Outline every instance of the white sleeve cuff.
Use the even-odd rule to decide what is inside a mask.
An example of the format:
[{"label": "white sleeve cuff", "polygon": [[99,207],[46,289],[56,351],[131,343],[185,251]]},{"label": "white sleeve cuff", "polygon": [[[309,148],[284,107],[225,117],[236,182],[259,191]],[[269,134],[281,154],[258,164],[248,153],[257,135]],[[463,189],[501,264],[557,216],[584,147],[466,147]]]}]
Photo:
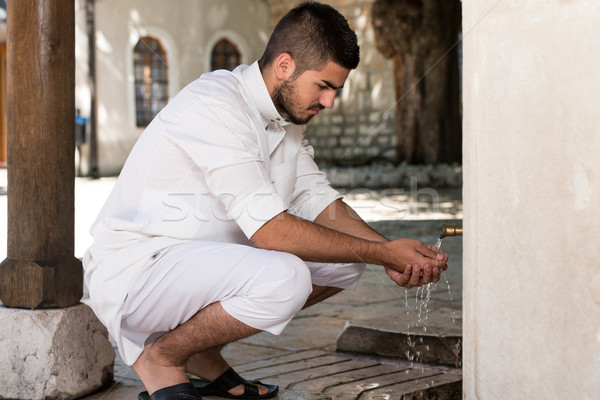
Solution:
[{"label": "white sleeve cuff", "polygon": [[281,197],[277,192],[273,183],[269,182],[263,187],[247,196],[230,209],[228,216],[235,220],[246,236],[247,238],[251,238],[263,225],[274,217],[287,209]]},{"label": "white sleeve cuff", "polygon": [[304,202],[294,205],[290,210],[291,214],[310,221],[314,221],[324,209],[337,199],[343,198],[343,196],[336,190],[329,186],[327,186],[320,189],[320,191],[313,196],[307,198]]}]

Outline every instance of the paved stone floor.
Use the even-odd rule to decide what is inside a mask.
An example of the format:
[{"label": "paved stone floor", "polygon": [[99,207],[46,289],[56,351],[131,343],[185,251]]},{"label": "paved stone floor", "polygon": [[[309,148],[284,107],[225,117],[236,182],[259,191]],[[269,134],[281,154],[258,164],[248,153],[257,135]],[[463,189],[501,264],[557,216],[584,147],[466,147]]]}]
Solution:
[{"label": "paved stone floor", "polygon": [[[245,377],[280,385],[279,399],[422,399],[461,399],[460,341],[462,320],[462,243],[461,238],[446,238],[442,248],[450,254],[449,269],[438,283],[423,289],[406,290],[395,286],[378,266],[369,265],[355,292],[343,292],[298,314],[280,336],[262,333],[232,344],[223,349],[225,358]],[[441,232],[442,223],[462,225],[462,205],[460,189],[413,188],[409,190],[378,190],[360,189],[344,190],[348,202],[379,231],[390,238],[405,237],[415,238],[432,245]],[[114,183],[112,178],[93,180],[78,178],[76,182],[76,256],[81,257],[91,240],[87,231]],[[125,365],[117,355],[115,362],[115,382],[100,392],[85,398],[91,400],[108,400],[135,399],[143,387],[132,368]],[[6,258],[6,196],[0,193],[0,258]],[[6,170],[0,170],[0,188],[6,188]],[[447,351],[455,358],[439,357],[433,353]]]}]

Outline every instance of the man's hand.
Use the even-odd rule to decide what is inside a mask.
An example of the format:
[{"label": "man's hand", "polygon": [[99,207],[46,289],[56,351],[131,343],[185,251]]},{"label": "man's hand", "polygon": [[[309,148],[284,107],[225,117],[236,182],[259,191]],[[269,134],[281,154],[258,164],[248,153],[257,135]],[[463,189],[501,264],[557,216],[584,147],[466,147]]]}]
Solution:
[{"label": "man's hand", "polygon": [[410,239],[398,239],[383,243],[383,251],[381,255],[381,264],[396,270],[403,272],[405,266],[409,264],[413,265],[417,264],[424,266],[428,264],[440,268],[445,266],[447,259],[447,255],[442,252],[436,252],[432,246],[427,246],[418,240]]},{"label": "man's hand", "polygon": [[427,265],[426,267],[422,268],[417,264],[414,265],[408,264],[402,273],[389,267],[385,267],[385,270],[389,277],[399,286],[409,289],[413,287],[419,287],[431,282],[436,282],[440,279],[441,273],[439,268]]},{"label": "man's hand", "polygon": [[[389,277],[398,285],[409,289],[416,286],[421,286],[431,282],[436,282],[440,280],[441,272],[448,268],[446,263],[449,256],[441,251],[436,252],[434,246],[425,246],[422,242],[408,239],[400,239],[389,243],[394,243],[394,248],[400,252],[398,260],[392,265],[386,265],[385,270]],[[421,264],[415,263],[406,263],[402,268],[402,263],[408,259],[412,258],[416,260],[423,259],[424,256],[425,263]]]}]

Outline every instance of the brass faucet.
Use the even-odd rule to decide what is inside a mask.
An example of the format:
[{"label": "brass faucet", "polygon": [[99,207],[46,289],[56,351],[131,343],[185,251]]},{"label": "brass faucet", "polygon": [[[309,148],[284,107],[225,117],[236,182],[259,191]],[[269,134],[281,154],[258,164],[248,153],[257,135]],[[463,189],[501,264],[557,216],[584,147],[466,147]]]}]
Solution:
[{"label": "brass faucet", "polygon": [[441,236],[440,234],[440,239],[441,239],[447,236],[462,236],[463,230],[463,228],[459,226],[447,225],[443,224],[443,230]]}]

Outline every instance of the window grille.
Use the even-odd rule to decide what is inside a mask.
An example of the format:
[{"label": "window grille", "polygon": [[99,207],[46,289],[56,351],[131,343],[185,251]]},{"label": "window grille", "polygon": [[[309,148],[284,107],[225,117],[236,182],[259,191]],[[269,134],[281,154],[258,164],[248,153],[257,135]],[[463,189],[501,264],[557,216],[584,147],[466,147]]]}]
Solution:
[{"label": "window grille", "polygon": [[241,63],[241,55],[236,45],[227,39],[220,39],[215,45],[212,51],[211,60],[211,70],[222,69],[226,69],[231,71]]},{"label": "window grille", "polygon": [[161,44],[157,39],[150,37],[141,37],[134,48],[134,67],[135,89],[136,113],[136,125],[139,127],[146,127],[151,121],[166,104],[168,100],[168,71],[166,54]]}]

